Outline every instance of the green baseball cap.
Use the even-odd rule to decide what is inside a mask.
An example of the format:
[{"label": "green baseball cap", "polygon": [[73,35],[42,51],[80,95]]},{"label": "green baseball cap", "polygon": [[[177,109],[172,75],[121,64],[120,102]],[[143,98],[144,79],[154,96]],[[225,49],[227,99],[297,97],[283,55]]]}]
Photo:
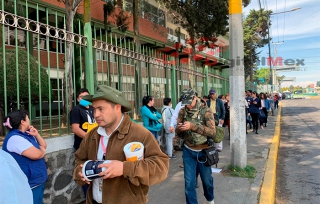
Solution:
[{"label": "green baseball cap", "polygon": [[182,105],[190,105],[192,103],[193,99],[196,94],[194,90],[190,88],[188,89],[186,89],[182,91],[181,96]]},{"label": "green baseball cap", "polygon": [[87,95],[82,98],[90,102],[98,100],[105,100],[116,104],[120,104],[122,107],[122,111],[125,112],[130,111],[132,108],[131,104],[126,100],[124,98],[122,95],[122,92],[112,87],[105,85],[99,85],[94,95]]}]

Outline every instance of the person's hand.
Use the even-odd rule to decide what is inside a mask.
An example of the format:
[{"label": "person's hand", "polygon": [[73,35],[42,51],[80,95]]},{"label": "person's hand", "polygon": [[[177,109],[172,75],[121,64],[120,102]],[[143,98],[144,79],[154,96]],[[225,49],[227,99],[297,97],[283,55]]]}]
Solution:
[{"label": "person's hand", "polygon": [[111,160],[111,163],[107,163],[101,164],[97,167],[100,168],[105,167],[106,169],[107,170],[103,171],[99,174],[99,176],[103,176],[102,178],[104,179],[118,177],[123,175],[123,162],[116,160]]},{"label": "person's hand", "polygon": [[171,125],[169,130],[171,134],[172,133],[174,132],[174,127],[172,126]]},{"label": "person's hand", "polygon": [[224,120],[222,119],[220,119],[220,124],[223,125],[224,124]]},{"label": "person's hand", "polygon": [[[88,184],[90,184],[90,181],[86,180],[83,175],[81,171],[77,174],[81,177],[81,180]],[[81,169],[83,168],[83,164],[80,165]]]},{"label": "person's hand", "polygon": [[250,116],[250,113],[248,113],[248,116]]},{"label": "person's hand", "polygon": [[257,102],[255,101],[253,101],[253,104],[257,104]]},{"label": "person's hand", "polygon": [[183,123],[179,123],[177,127],[178,127],[180,131],[186,131],[191,129],[191,123],[188,121],[187,121]]},{"label": "person's hand", "polygon": [[36,137],[39,136],[40,136],[37,129],[32,126],[30,126],[29,130],[25,132],[31,135]]}]

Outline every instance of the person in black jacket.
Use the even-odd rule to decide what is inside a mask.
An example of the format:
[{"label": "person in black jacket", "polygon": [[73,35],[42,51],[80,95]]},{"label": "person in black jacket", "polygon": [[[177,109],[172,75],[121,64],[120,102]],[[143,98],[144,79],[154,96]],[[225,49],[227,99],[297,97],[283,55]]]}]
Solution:
[{"label": "person in black jacket", "polygon": [[255,133],[258,134],[258,130],[259,124],[258,126],[259,120],[259,116],[261,104],[260,98],[259,100],[257,92],[253,91],[252,93],[252,97],[249,101],[248,99],[249,111],[249,112],[252,118],[253,128],[253,132],[255,129]]}]

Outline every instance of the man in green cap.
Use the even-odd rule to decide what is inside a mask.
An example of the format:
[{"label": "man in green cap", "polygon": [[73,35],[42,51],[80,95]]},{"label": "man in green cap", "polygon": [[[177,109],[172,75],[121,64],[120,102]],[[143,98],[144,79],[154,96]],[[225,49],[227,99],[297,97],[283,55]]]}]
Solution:
[{"label": "man in green cap", "polygon": [[206,106],[206,104],[201,102],[197,97],[193,89],[186,89],[181,94],[182,104],[183,108],[181,108],[177,121],[178,124],[176,130],[177,134],[184,137],[183,156],[185,187],[186,204],[191,204],[198,203],[197,198],[196,185],[197,181],[196,180],[197,174],[200,174],[203,185],[203,189],[206,200],[211,204],[214,204],[214,190],[211,166],[207,166],[203,163],[206,161],[201,161],[202,153],[201,149],[211,148],[213,141],[209,138],[213,139],[215,134],[215,123],[212,110]]},{"label": "man in green cap", "polygon": [[[131,121],[129,116],[124,113],[131,110],[131,104],[124,99],[121,92],[109,86],[100,85],[94,95],[85,96],[84,99],[91,102],[94,109],[94,117],[99,126],[89,132],[82,142],[75,154],[75,161],[74,180],[80,185],[89,184],[86,199],[86,204],[92,204],[101,203],[105,204],[124,203],[147,203],[149,186],[159,183],[167,178],[169,163],[169,158],[161,151],[157,142],[152,134],[142,126]],[[82,172],[83,164],[88,160],[108,160],[112,163],[99,164],[98,168],[106,168],[98,175],[102,177],[90,181],[86,180]],[[144,155],[142,159],[137,161],[126,161],[126,157],[123,150],[125,145],[131,142],[141,142],[144,146]]]}]

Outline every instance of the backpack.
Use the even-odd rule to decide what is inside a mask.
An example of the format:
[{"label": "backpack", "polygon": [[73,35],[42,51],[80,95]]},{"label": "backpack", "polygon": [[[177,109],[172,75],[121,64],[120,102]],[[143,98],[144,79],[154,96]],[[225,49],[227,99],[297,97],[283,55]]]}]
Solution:
[{"label": "backpack", "polygon": [[215,143],[221,143],[219,142],[223,141],[225,134],[225,129],[224,127],[216,126],[215,137],[213,139]]}]

